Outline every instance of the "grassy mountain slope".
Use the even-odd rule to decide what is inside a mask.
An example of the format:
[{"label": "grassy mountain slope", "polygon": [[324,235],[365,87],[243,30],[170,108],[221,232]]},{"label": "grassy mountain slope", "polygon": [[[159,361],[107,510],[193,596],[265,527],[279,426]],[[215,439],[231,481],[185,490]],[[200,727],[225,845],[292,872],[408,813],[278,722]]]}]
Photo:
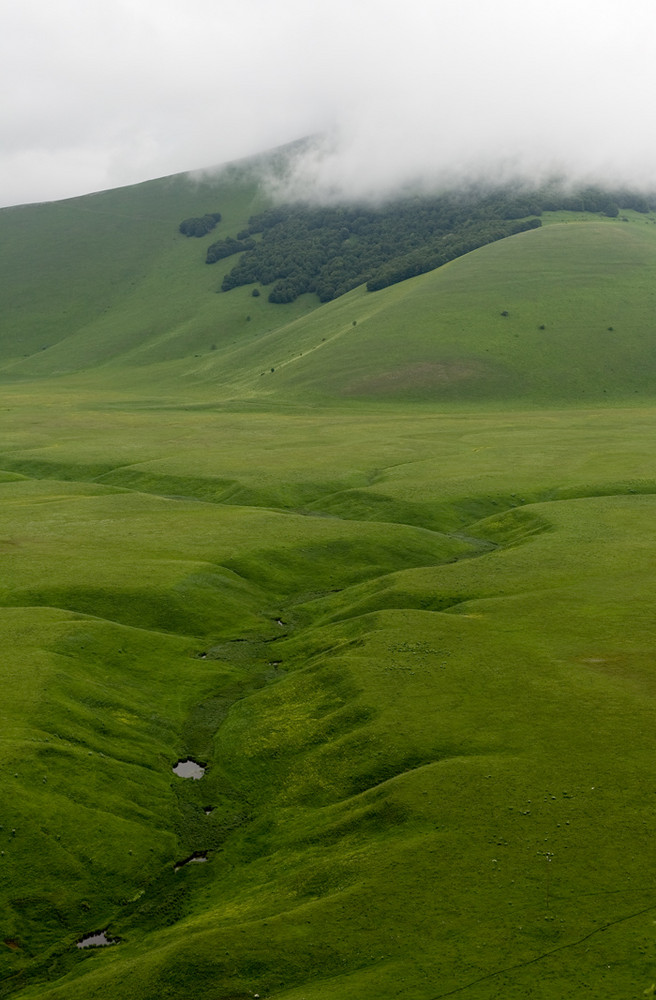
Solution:
[{"label": "grassy mountain slope", "polygon": [[641,220],[633,225],[588,222],[581,225],[559,224],[514,236],[471,253],[431,273],[372,294],[359,289],[262,338],[250,340],[232,350],[228,358],[208,356],[191,369],[207,379],[216,379],[226,392],[235,376],[237,391],[310,399],[345,398],[442,402],[603,400],[605,396],[628,399],[650,393],[654,373],[653,318],[656,301],[652,278],[656,260],[656,227]]},{"label": "grassy mountain slope", "polygon": [[256,170],[229,168],[213,178],[195,181],[180,176],[68,201],[0,212],[1,298],[3,317],[0,370],[7,377],[49,376],[104,368],[100,379],[185,380],[210,384],[222,398],[286,397],[305,401],[331,398],[452,402],[599,401],[649,395],[655,364],[652,331],[655,294],[651,277],[656,261],[656,229],[651,216],[628,212],[624,221],[582,216],[586,223],[559,222],[486,246],[433,272],[371,294],[360,288],[322,307],[310,294],[289,305],[271,305],[264,296],[253,298],[250,287],[217,294],[223,274],[235,263],[232,257],[210,267],[204,264],[205,249],[216,233],[190,240],[176,232],[181,218],[216,208],[222,211],[221,236],[237,234],[264,199]]},{"label": "grassy mountain slope", "polygon": [[[204,242],[176,234],[182,217],[219,209],[224,235],[237,232],[260,197],[253,174],[238,170],[194,187],[181,177],[68,202],[0,212],[4,324],[0,344],[0,507],[2,680],[0,782],[0,996],[20,1000],[201,1000],[320,1000],[467,997],[477,1000],[643,995],[656,977],[653,811],[650,795],[655,717],[652,529],[656,493],[652,342],[654,227],[649,217],[553,225],[483,248],[432,273],[369,295],[361,288],[322,306],[309,297],[277,307],[243,289],[215,295],[218,271],[202,264]],[[178,778],[171,767],[189,756],[207,767],[200,781]],[[103,929],[119,943],[103,949],[77,949],[80,937]]]},{"label": "grassy mountain slope", "polygon": [[[205,249],[213,234],[203,239],[187,238],[177,231],[182,219],[216,209],[222,211],[221,234],[233,236],[261,203],[259,175],[247,167],[228,169],[209,179],[194,179],[181,175],[80,198],[0,211],[0,299],[3,316],[3,335],[0,351],[6,375],[49,375],[94,367],[114,357],[137,363],[142,352],[150,350],[156,360],[184,357],[210,348],[211,344],[232,339],[245,330],[245,313],[236,303],[243,295],[220,301],[214,294],[229,261],[210,269],[203,264]],[[282,308],[282,315],[297,315],[303,306]]]}]

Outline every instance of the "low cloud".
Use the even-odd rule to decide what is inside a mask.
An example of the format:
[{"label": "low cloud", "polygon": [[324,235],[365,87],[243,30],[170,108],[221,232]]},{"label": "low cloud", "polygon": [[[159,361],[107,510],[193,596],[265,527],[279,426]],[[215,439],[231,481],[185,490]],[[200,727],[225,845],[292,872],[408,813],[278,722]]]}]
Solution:
[{"label": "low cloud", "polygon": [[322,197],[384,195],[404,184],[437,184],[482,177],[501,180],[520,175],[536,180],[557,176],[594,181],[626,182],[654,190],[656,186],[656,138],[650,126],[649,106],[656,81],[652,60],[644,56],[640,38],[656,21],[654,10],[644,3],[520,3],[504,0],[493,5],[467,0],[458,5],[443,5],[441,14],[424,7],[413,30],[387,33],[383,24],[372,46],[380,55],[373,63],[355,61],[346,71],[338,114],[333,130],[296,160],[289,174],[289,189]]},{"label": "low cloud", "polygon": [[656,9],[642,0],[552,0],[548,3],[531,0],[408,0],[403,4],[380,0],[333,0],[330,5],[310,7],[304,0],[243,0],[239,6],[216,0],[109,0],[98,6],[75,0],[23,0],[6,16],[0,47],[0,72],[5,100],[1,111],[0,196],[4,204],[69,196],[241,158],[311,133],[325,136],[296,161],[288,180],[291,191],[327,196],[381,196],[404,184],[433,183],[467,176],[550,175],[556,172],[656,186],[656,139],[651,128],[650,104],[656,88],[656,69],[646,46],[656,22]]}]

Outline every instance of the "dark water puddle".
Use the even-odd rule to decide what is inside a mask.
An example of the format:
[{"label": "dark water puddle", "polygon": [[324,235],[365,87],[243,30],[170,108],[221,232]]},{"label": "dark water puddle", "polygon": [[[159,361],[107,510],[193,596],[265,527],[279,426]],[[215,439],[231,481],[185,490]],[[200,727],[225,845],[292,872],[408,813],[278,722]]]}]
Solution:
[{"label": "dark water puddle", "polygon": [[102,947],[113,945],[117,943],[118,939],[108,938],[105,931],[103,931],[88,935],[76,943],[77,948]]},{"label": "dark water puddle", "polygon": [[190,778],[196,780],[202,778],[205,772],[206,768],[191,759],[187,759],[178,761],[176,765],[172,768],[173,772],[178,776],[182,778]]},{"label": "dark water puddle", "polygon": [[191,855],[185,859],[175,864],[174,869],[175,872],[190,864],[197,863],[202,863],[207,861],[207,851],[198,851]]}]

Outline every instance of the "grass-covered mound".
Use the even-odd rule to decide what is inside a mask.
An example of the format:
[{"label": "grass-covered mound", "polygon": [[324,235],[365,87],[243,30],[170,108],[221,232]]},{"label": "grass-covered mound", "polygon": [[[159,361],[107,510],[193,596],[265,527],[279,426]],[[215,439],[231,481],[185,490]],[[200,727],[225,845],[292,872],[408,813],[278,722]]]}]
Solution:
[{"label": "grass-covered mound", "polygon": [[656,228],[649,222],[628,224],[592,222],[578,225],[562,223],[527,232],[483,248],[426,275],[371,294],[360,288],[261,338],[249,339],[234,347],[225,361],[210,354],[193,365],[195,375],[218,382],[223,393],[230,389],[275,398],[279,393],[302,400],[338,398],[444,402],[582,401],[649,397],[654,376],[652,321],[655,301],[652,276],[656,261]]}]

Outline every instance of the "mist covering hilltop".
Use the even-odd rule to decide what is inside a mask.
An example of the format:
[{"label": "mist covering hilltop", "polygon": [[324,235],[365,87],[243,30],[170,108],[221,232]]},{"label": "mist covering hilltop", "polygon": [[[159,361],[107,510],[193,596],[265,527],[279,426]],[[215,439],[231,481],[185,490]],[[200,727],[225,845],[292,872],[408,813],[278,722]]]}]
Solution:
[{"label": "mist covering hilltop", "polygon": [[437,5],[426,0],[337,2],[308,9],[300,0],[283,0],[274,6],[261,0],[246,0],[234,9],[200,0],[174,6],[143,0],[133,6],[110,0],[101,9],[75,0],[64,0],[55,7],[40,0],[26,0],[9,11],[3,30],[0,70],[3,93],[11,95],[0,111],[3,146],[0,155],[0,193],[4,204],[44,201],[114,187],[248,156],[304,135],[321,134],[325,140],[298,162],[294,177],[295,189],[348,198],[386,194],[410,183],[451,182],[464,176],[499,180],[521,173],[536,182],[555,173],[587,181],[654,185],[656,149],[650,122],[656,70],[643,41],[653,35],[656,14],[641,0],[541,4],[502,0],[492,5],[483,0]]}]

